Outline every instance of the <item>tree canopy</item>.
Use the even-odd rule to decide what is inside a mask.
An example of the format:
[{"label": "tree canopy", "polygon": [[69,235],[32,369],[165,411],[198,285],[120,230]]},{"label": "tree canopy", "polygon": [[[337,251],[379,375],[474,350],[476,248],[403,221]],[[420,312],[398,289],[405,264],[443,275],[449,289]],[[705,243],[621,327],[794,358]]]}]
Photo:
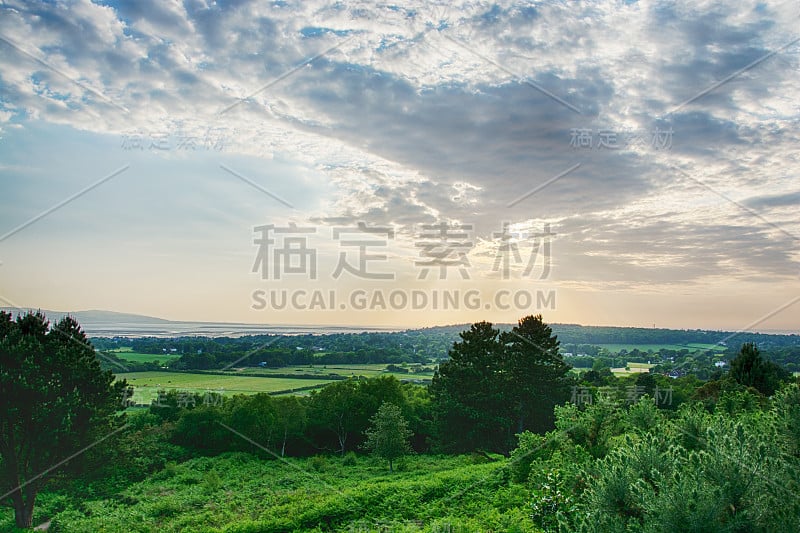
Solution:
[{"label": "tree canopy", "polygon": [[523,317],[510,332],[502,333],[489,322],[478,322],[460,334],[461,341],[455,342],[450,352],[450,359],[442,363],[434,376],[430,391],[440,429],[439,441],[444,450],[465,451],[479,449],[506,452],[514,445],[514,435],[525,430],[542,432],[552,428],[554,406],[569,399],[569,367],[560,356],[558,339],[543,321],[541,315]]},{"label": "tree canopy", "polygon": [[364,432],[367,437],[363,447],[389,462],[390,473],[393,471],[393,462],[411,451],[409,440],[413,433],[408,427],[408,422],[403,416],[401,409],[397,406],[385,401],[371,419],[371,426]]},{"label": "tree canopy", "polygon": [[42,486],[62,463],[77,464],[83,459],[79,452],[108,436],[121,426],[122,420],[114,414],[122,408],[121,399],[126,382],[115,382],[111,371],[102,371],[93,348],[76,321],[67,316],[52,327],[41,312],[29,312],[12,320],[10,313],[0,312],[0,404],[4,407],[0,411],[0,501],[6,503],[10,500],[18,527],[30,527],[35,499]]}]

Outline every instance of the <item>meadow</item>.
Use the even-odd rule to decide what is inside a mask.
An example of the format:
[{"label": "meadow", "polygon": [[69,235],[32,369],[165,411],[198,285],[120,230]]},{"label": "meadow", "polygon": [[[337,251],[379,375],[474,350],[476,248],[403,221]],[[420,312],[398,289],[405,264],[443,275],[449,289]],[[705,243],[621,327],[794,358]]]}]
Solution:
[{"label": "meadow", "polygon": [[130,347],[117,348],[119,349],[107,350],[121,359],[137,363],[146,363],[159,361],[159,362],[164,363],[179,358],[180,354],[169,353],[155,354],[134,352]]},{"label": "meadow", "polygon": [[[368,456],[318,456],[307,458],[268,459],[241,452],[229,452],[216,457],[200,457],[178,464],[169,464],[165,469],[109,498],[93,498],[90,494],[78,502],[69,501],[66,495],[51,493],[42,495],[38,511],[42,517],[51,516],[54,530],[69,532],[101,531],[108,533],[152,532],[259,533],[301,531],[397,532],[536,531],[526,511],[528,494],[521,485],[508,484],[509,462],[499,457],[493,463],[480,456],[415,456],[404,459],[399,465],[401,471],[390,474],[384,462]],[[0,528],[11,528],[10,513],[5,513],[0,520]]]},{"label": "meadow", "polygon": [[[387,363],[379,364],[347,364],[325,365],[298,365],[275,368],[249,368],[237,369],[233,372],[240,375],[284,375],[293,374],[327,376],[333,374],[345,377],[375,377],[383,375],[391,375],[400,379],[432,379],[434,371],[420,372],[395,372],[387,371]],[[428,365],[429,369],[435,365]],[[409,365],[409,369],[415,368]]]},{"label": "meadow", "polygon": [[713,350],[722,352],[727,348],[721,345],[705,343],[688,343],[686,344],[598,344],[596,345],[607,350],[612,353],[618,353],[623,349],[629,352],[635,349],[645,352],[651,352],[656,353],[662,350],[671,350],[678,351],[685,349],[691,352],[698,351]]},{"label": "meadow", "polygon": [[133,401],[138,404],[148,404],[157,398],[159,390],[174,390],[192,392],[202,395],[208,392],[220,393],[224,396],[230,396],[237,394],[273,393],[281,391],[293,392],[298,389],[323,386],[333,381],[329,379],[298,379],[252,375],[225,375],[206,373],[166,372],[150,371],[117,374],[117,379],[125,379],[129,384],[134,386]]},{"label": "meadow", "polygon": [[645,363],[628,362],[625,367],[611,369],[612,374],[618,377],[634,374],[650,372],[650,369],[657,365]]}]

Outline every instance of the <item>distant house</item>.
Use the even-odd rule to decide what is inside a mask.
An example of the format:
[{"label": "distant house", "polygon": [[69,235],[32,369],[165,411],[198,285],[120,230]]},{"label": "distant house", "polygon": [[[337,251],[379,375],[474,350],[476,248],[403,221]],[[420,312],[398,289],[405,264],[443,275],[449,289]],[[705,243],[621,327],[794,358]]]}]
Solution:
[{"label": "distant house", "polygon": [[714,363],[715,367],[720,368],[727,366],[727,363],[724,361],[718,361]]}]

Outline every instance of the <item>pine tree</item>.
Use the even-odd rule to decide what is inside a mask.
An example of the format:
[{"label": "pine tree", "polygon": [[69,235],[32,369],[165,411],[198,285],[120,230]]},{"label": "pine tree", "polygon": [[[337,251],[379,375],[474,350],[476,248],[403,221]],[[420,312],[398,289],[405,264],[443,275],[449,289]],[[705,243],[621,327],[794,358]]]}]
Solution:
[{"label": "pine tree", "polygon": [[517,434],[527,430],[543,432],[553,428],[553,408],[568,399],[570,382],[569,375],[570,367],[564,361],[559,352],[559,342],[549,326],[543,322],[541,315],[523,317],[511,331],[501,336],[501,341],[504,345],[504,386],[509,404],[514,411]]},{"label": "pine tree", "polygon": [[116,382],[112,372],[101,370],[95,351],[78,324],[72,317],[65,317],[51,328],[43,313],[29,312],[13,321],[9,313],[0,312],[0,430],[0,494],[13,505],[17,527],[31,528],[34,504],[39,490],[57,470],[54,464],[63,469],[73,467],[85,458],[84,451],[119,431],[123,419],[115,414],[122,409],[122,396],[127,385],[124,380]]},{"label": "pine tree", "polygon": [[434,405],[434,415],[437,420],[439,445],[445,450],[453,452],[462,452],[480,449],[502,452],[507,449],[509,418],[501,379],[502,373],[503,347],[499,340],[500,332],[486,321],[473,324],[469,330],[460,333],[461,340],[454,343],[449,353],[449,359],[439,365],[429,389]]}]

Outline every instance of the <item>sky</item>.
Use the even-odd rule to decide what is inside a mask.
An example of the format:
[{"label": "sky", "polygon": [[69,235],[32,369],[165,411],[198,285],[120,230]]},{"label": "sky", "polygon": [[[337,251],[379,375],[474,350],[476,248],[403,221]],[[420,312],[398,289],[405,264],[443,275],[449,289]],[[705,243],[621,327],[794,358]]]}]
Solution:
[{"label": "sky", "polygon": [[539,312],[549,322],[652,327],[800,331],[800,130],[800,6],[795,2],[503,2],[149,1],[0,1],[0,305],[70,311],[102,309],[180,320],[286,324],[416,327],[479,321],[509,322]]}]

